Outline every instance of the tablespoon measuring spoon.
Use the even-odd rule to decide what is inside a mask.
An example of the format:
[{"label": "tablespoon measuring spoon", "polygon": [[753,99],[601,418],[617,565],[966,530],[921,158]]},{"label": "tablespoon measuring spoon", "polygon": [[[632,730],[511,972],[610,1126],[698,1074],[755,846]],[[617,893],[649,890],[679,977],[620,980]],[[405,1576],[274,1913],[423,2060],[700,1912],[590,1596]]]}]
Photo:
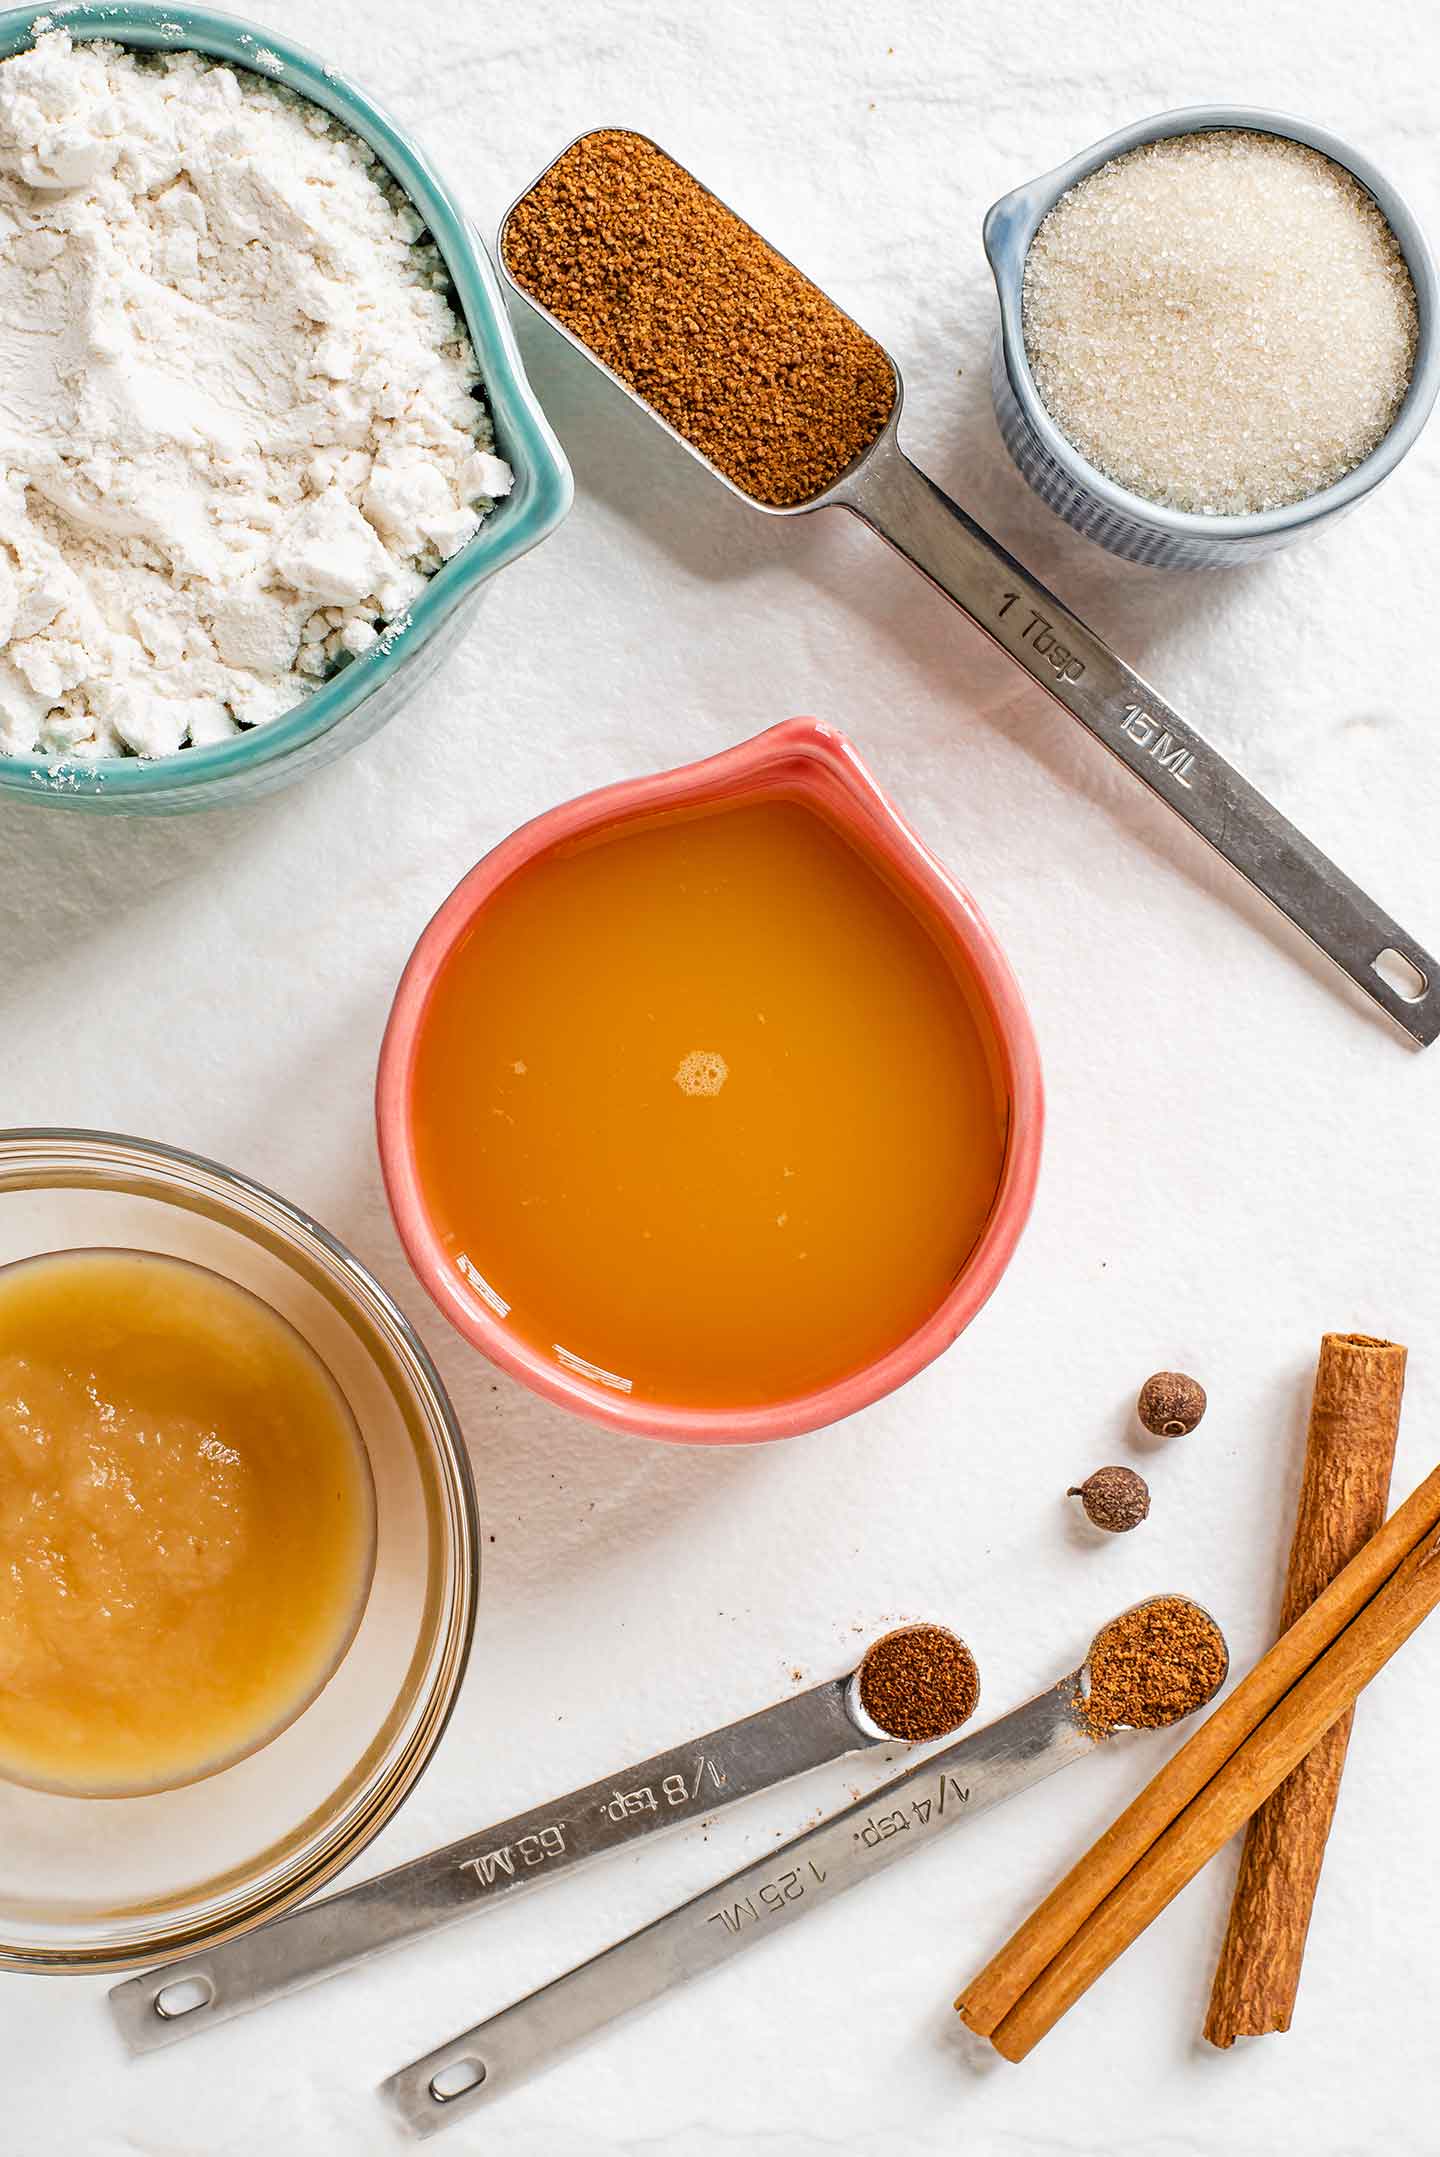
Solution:
[{"label": "tablespoon measuring spoon", "polygon": [[[723,1962],[946,1830],[978,1815],[1094,1751],[1122,1723],[1100,1728],[1085,1715],[1089,1659],[1102,1635],[1097,1634],[1081,1667],[1006,1716],[935,1753],[833,1816],[781,1845],[546,1985],[398,2071],[380,2086],[382,2096],[411,2133],[423,2138],[460,2119],[549,2064],[552,2058],[621,2016]],[[1228,1672],[1228,1654],[1209,1695],[1219,1690]],[[1189,1605],[1197,1618],[1216,1623],[1199,1605]],[[1147,1598],[1185,1604],[1186,1598]]]},{"label": "tablespoon measuring spoon", "polygon": [[[871,446],[823,490],[791,505],[769,504],[738,486],[526,288],[506,262],[507,230],[516,210],[564,157],[595,133],[635,133],[600,129],[578,137],[520,196],[501,223],[500,262],[511,287],[743,502],[771,516],[797,515],[832,506],[851,511],[925,575],[1067,711],[1274,905],[1420,1046],[1440,1036],[1440,961],[1431,956],[1190,727],[1163,698],[903,454],[897,439],[904,381],[891,355],[895,397],[888,419]],[[683,178],[704,186],[671,158]],[[633,137],[668,158],[648,137]],[[736,214],[710,194],[727,217]]]},{"label": "tablespoon measuring spoon", "polygon": [[[861,1693],[866,1670],[884,1641],[874,1642],[856,1669],[568,1794],[274,1920],[229,1942],[180,1958],[111,1989],[111,2012],[131,2050],[142,2053],[178,2041],[470,1915],[520,1890],[657,1832],[699,1817],[856,1751],[897,1742],[867,1711]],[[905,1626],[883,1637],[888,1640],[920,1628]],[[922,1628],[956,1640],[944,1627]]]}]

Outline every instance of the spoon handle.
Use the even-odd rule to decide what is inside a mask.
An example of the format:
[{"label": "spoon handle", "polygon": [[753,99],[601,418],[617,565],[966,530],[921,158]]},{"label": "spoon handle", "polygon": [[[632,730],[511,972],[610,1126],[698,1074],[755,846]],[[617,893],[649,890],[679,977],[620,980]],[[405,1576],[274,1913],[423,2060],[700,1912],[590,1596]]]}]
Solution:
[{"label": "spoon handle", "polygon": [[676,1985],[717,1965],[945,1830],[1003,1801],[1095,1749],[1100,1741],[1077,1716],[1081,1673],[1075,1670],[1040,1696],[974,1734],[936,1753],[808,1832],[803,1833],[541,1988],[400,2070],[382,2085],[382,2093],[411,2132],[422,2137],[452,2123],[546,2065],[552,2056]]},{"label": "spoon handle", "polygon": [[[1155,691],[905,456],[891,431],[829,498],[857,514],[955,603],[1068,712],[1299,928],[1416,1042],[1424,1046],[1440,1036],[1440,965],[1165,703]],[[1384,957],[1391,975],[1377,970]]]},{"label": "spoon handle", "polygon": [[872,1743],[861,1733],[848,1710],[849,1677],[825,1682],[749,1716],[322,1900],[312,1902],[228,1943],[171,1962],[111,1989],[112,2015],[131,2050],[144,2053],[192,2035],[489,1906],[502,1898],[632,1842],[721,1808]]}]

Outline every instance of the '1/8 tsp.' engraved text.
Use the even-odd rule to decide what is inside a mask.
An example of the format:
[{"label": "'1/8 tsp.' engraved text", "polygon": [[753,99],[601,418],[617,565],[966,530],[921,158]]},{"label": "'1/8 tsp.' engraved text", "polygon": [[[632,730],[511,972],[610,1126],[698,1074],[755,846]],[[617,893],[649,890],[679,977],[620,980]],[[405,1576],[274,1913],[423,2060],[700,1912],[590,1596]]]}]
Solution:
[{"label": "'1/8 tsp.' engraved text", "polygon": [[[649,1813],[698,1806],[703,1794],[724,1790],[728,1776],[716,1758],[700,1752],[690,1772],[673,1772],[656,1783],[629,1790],[616,1789],[597,1809],[612,1827]],[[489,1888],[502,1881],[514,1881],[554,1860],[572,1854],[566,1838],[570,1822],[562,1820],[518,1837],[508,1843],[457,1862],[459,1871],[471,1874],[480,1888]]]},{"label": "'1/8 tsp.' engraved text", "polygon": [[709,1784],[716,1790],[723,1790],[727,1777],[719,1762],[703,1754],[697,1755],[693,1773],[693,1782],[683,1773],[671,1773],[657,1785],[649,1785],[628,1791],[617,1791],[605,1809],[606,1817],[615,1822],[647,1812],[659,1812],[665,1806],[674,1807],[695,1803]]}]

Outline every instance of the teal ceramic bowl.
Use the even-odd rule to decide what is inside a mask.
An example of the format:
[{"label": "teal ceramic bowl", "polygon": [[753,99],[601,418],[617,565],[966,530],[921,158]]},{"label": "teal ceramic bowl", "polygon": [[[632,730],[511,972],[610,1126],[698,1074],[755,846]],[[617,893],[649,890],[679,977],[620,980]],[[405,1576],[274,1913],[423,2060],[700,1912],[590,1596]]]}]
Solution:
[{"label": "teal ceramic bowl", "polygon": [[27,8],[0,14],[0,61],[29,46],[42,29],[62,26],[77,40],[102,37],[141,51],[196,50],[294,90],[322,107],[368,143],[409,197],[443,256],[479,362],[497,447],[516,475],[512,494],[498,502],[474,538],[436,573],[399,623],[373,648],[280,718],[216,746],[185,750],[165,759],[115,758],[98,764],[32,757],[0,757],[0,797],[94,811],[167,812],[242,802],[286,784],[365,739],[394,715],[471,623],[484,581],[548,535],[565,516],[574,492],[568,465],[525,376],[493,265],[454,195],[406,133],[339,72],[271,31],[213,11],[121,0],[119,4]]}]

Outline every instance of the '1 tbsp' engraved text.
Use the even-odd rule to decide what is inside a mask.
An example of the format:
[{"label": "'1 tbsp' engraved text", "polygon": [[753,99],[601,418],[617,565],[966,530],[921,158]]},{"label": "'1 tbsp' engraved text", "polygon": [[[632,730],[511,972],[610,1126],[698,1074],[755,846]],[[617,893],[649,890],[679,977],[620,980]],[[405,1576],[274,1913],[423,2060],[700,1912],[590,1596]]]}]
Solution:
[{"label": "'1 tbsp' engraved text", "polygon": [[1163,726],[1140,706],[1127,705],[1121,721],[1121,731],[1140,746],[1166,770],[1178,784],[1188,789],[1191,785],[1190,773],[1194,766],[1195,756]]},{"label": "'1 tbsp' engraved text", "polygon": [[[1059,679],[1069,682],[1077,682],[1085,672],[1084,663],[1059,640],[1053,627],[1041,614],[1031,611],[1023,629],[1019,630],[1019,641],[1030,646],[1035,653],[1044,658]],[[1020,598],[1019,594],[1006,592],[998,611],[1000,618],[1004,618]]]},{"label": "'1 tbsp' engraved text", "polygon": [[558,1824],[521,1837],[514,1842],[461,1862],[459,1869],[472,1872],[480,1886],[488,1887],[502,1877],[513,1879],[546,1863],[549,1859],[566,1855],[564,1826]]},{"label": "'1 tbsp' engraved text", "polygon": [[855,1838],[865,1849],[872,1849],[913,1827],[925,1827],[943,1816],[947,1802],[961,1807],[969,1803],[970,1787],[961,1785],[953,1774],[943,1774],[939,1779],[935,1796],[914,1799],[910,1805],[879,1816],[871,1814],[855,1834]]}]

